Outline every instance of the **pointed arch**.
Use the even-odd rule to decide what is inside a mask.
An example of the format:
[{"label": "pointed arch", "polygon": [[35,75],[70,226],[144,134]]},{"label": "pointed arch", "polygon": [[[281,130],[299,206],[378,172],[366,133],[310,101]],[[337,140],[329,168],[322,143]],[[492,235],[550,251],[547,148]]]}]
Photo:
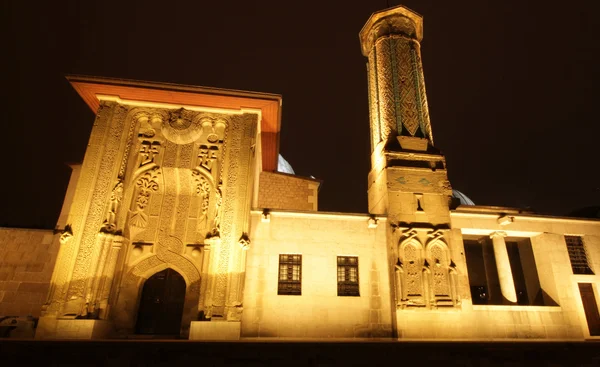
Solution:
[{"label": "pointed arch", "polygon": [[408,237],[401,241],[398,247],[398,261],[395,268],[397,288],[396,290],[397,296],[397,303],[399,307],[426,306],[427,302],[424,279],[425,275],[425,262],[423,246],[416,236],[416,234],[410,234]]},{"label": "pointed arch", "polygon": [[164,260],[160,259],[157,255],[151,255],[140,260],[128,269],[123,279],[117,301],[115,307],[119,308],[119,312],[114,313],[115,319],[114,320],[116,329],[125,335],[133,333],[140,303],[140,299],[145,281],[155,274],[168,268],[171,268],[182,276],[186,284],[184,308],[182,320],[182,334],[188,333],[191,321],[196,320],[198,315],[198,305],[200,297],[200,274],[198,270],[190,261],[183,256],[174,253],[170,253]]},{"label": "pointed arch", "polygon": [[185,296],[185,292],[187,285],[182,275],[170,267],[155,273],[144,282],[140,295],[140,300],[136,318],[136,334],[142,334],[179,335],[181,330],[181,324],[184,308]]},{"label": "pointed arch", "polygon": [[447,306],[453,306],[457,303],[456,276],[456,268],[452,260],[448,244],[445,242],[441,233],[435,233],[430,235],[431,239],[427,244],[425,249],[426,257],[429,263],[430,272],[428,281],[429,287],[429,296],[432,307]]}]

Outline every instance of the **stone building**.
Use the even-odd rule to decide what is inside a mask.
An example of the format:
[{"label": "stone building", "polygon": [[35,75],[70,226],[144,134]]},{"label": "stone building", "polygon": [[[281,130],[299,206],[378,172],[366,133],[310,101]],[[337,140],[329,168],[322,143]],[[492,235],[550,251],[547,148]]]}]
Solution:
[{"label": "stone building", "polygon": [[16,321],[28,315],[38,318],[35,338],[129,338],[141,335],[211,340],[234,340],[242,338],[374,338],[408,340],[579,340],[600,338],[599,296],[600,221],[545,216],[519,209],[476,206],[465,196],[451,189],[444,157],[434,145],[421,60],[422,18],[417,14],[401,6],[373,14],[360,33],[361,48],[368,65],[371,155],[368,196],[369,212],[362,214],[318,212],[318,179],[298,176],[280,159],[281,97],[277,95],[167,84],[72,76],[67,79],[97,116],[82,165],[75,165],[56,231],[0,229],[0,315]]}]

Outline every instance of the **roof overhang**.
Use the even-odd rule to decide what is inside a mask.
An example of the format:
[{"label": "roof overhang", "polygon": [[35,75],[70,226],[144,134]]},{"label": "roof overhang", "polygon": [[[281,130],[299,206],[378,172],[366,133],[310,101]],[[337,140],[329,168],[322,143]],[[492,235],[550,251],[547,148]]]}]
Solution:
[{"label": "roof overhang", "polygon": [[70,75],[65,77],[95,114],[100,106],[100,97],[110,96],[129,101],[145,102],[214,109],[235,110],[252,109],[261,111],[260,129],[261,133],[262,167],[263,171],[276,171],[279,148],[279,134],[281,126],[281,111],[282,97],[276,94],[272,94],[174,84],[127,80],[110,78]]}]

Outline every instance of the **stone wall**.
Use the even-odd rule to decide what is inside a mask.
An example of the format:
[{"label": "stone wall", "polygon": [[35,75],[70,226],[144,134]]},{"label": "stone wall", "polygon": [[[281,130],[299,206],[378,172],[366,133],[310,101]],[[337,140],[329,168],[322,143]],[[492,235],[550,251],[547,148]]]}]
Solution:
[{"label": "stone wall", "polygon": [[[387,266],[387,252],[385,248],[386,219],[380,219],[376,228],[369,228],[369,216],[348,214],[271,212],[269,222],[263,221],[259,212],[252,213],[251,245],[247,252],[246,273],[242,322],[242,338],[350,338],[391,337],[392,333],[389,280]],[[279,254],[302,254],[301,295],[278,295]],[[337,256],[358,256],[358,276],[360,296],[337,296]]]},{"label": "stone wall", "polygon": [[59,241],[53,241],[54,237],[52,230],[0,228],[0,316],[30,316],[38,317],[41,311],[41,307],[46,298],[58,250]]},{"label": "stone wall", "polygon": [[260,172],[258,208],[281,209],[308,211],[317,211],[318,205],[318,195],[319,181],[313,179],[276,172]]},{"label": "stone wall", "polygon": [[[501,212],[495,213],[492,209],[466,208],[451,213],[453,231],[450,241],[459,274],[459,287],[462,300],[461,306],[453,309],[434,309],[396,310],[398,338],[406,340],[504,340],[508,339],[567,340],[600,339],[600,337],[590,335],[577,283],[592,283],[597,303],[600,304],[600,274],[600,222],[567,218],[542,217],[534,215],[508,214],[512,221],[504,226],[498,223]],[[542,306],[499,305],[472,305],[462,243],[462,235],[488,236],[495,231],[502,231],[515,238],[530,238],[539,283],[547,299],[554,301],[558,305]],[[587,251],[588,261],[595,275],[576,275],[572,272],[564,234],[582,236]]]}]

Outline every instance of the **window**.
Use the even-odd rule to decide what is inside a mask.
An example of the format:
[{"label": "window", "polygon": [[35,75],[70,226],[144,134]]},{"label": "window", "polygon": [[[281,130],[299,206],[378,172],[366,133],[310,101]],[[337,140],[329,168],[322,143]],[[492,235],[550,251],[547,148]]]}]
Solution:
[{"label": "window", "polygon": [[581,236],[565,236],[568,251],[572,268],[574,274],[594,274],[590,267],[588,263],[587,256],[583,242]]},{"label": "window", "polygon": [[359,296],[358,269],[358,257],[341,256],[337,256],[337,270],[338,292],[338,296]]},{"label": "window", "polygon": [[590,336],[600,336],[600,315],[596,301],[596,298],[594,292],[592,283],[579,283],[578,285],[587,322]]},{"label": "window", "polygon": [[301,277],[302,255],[279,254],[279,270],[278,291],[278,295],[301,295]]}]

